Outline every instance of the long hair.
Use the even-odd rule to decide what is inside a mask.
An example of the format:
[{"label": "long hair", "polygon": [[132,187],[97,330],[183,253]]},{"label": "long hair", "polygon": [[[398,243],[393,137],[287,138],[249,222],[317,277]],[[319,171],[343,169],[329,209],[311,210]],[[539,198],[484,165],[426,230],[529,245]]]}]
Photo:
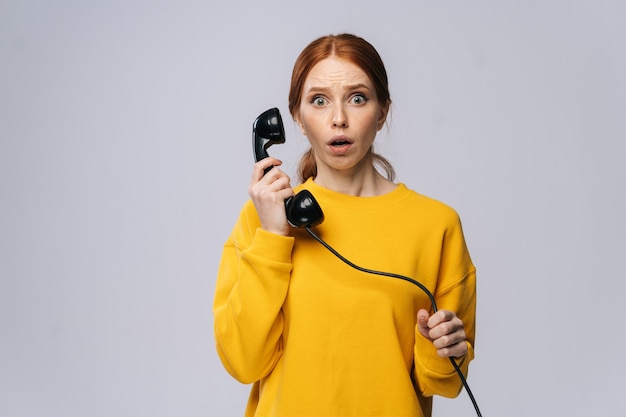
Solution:
[{"label": "long hair", "polygon": [[[368,42],[362,38],[351,34],[339,34],[320,37],[307,45],[297,58],[293,69],[289,94],[289,110],[293,118],[295,118],[302,99],[302,92],[305,80],[312,68],[320,61],[331,56],[335,56],[349,61],[361,68],[373,82],[379,104],[384,108],[388,108],[391,104],[391,100],[388,85],[388,77],[382,60],[375,48]],[[298,165],[298,176],[300,182],[305,182],[308,178],[317,176],[317,166],[312,148],[303,154]],[[372,152],[374,163],[382,168],[389,180],[393,181],[395,177],[395,172],[390,162],[382,156]]]}]

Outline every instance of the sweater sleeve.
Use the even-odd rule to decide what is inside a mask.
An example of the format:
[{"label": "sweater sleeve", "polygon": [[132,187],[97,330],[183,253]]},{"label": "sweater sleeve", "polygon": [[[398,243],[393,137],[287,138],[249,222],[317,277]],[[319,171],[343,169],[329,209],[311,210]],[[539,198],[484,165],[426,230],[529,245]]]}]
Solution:
[{"label": "sweater sleeve", "polygon": [[284,317],[281,309],[287,293],[292,269],[291,254],[294,243],[294,237],[276,235],[261,229],[253,206],[249,201],[242,211],[238,222],[224,246],[218,273],[213,306],[214,320],[214,331],[218,354],[226,370],[235,378],[243,383],[250,383],[258,380],[270,373],[282,353],[282,334]]},{"label": "sweater sleeve", "polygon": [[[447,228],[443,239],[437,287],[434,297],[439,310],[451,310],[463,321],[468,351],[463,357],[455,359],[464,375],[467,375],[470,362],[474,357],[476,294],[476,273],[468,252],[458,216],[455,215],[454,220]],[[440,357],[431,342],[420,334],[416,326],[415,335],[416,339],[415,350],[415,376],[420,390],[424,396],[440,395],[448,398],[456,397],[462,388],[462,383],[449,359]]]}]

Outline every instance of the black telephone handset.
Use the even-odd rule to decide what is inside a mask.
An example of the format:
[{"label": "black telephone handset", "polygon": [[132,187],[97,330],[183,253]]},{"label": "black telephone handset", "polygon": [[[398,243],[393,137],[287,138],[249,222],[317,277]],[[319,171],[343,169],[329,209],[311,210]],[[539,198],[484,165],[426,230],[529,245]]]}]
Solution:
[{"label": "black telephone handset", "polygon": [[[253,124],[253,146],[255,161],[257,162],[268,157],[267,148],[274,144],[281,144],[285,142],[285,137],[284,128],[279,110],[276,108],[272,108],[259,115]],[[302,190],[296,195],[285,200],[285,207],[288,222],[294,227],[303,228],[317,226],[323,222],[324,216],[321,208],[311,193],[307,190]],[[266,174],[273,167],[269,167],[265,171]]]}]

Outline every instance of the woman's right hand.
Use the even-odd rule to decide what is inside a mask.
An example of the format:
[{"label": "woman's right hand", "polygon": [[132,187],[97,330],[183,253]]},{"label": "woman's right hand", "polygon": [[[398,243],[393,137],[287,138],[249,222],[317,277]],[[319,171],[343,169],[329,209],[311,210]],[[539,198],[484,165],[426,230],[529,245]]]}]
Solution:
[{"label": "woman's right hand", "polygon": [[[290,178],[282,171],[278,167],[283,163],[279,160],[272,157],[268,157],[256,163],[254,166],[253,172],[248,191],[249,196],[254,204],[260,219],[262,228],[267,231],[285,236],[289,234],[289,225],[286,218],[284,201],[295,194],[290,185]],[[271,167],[274,167],[265,174],[264,170]]]}]

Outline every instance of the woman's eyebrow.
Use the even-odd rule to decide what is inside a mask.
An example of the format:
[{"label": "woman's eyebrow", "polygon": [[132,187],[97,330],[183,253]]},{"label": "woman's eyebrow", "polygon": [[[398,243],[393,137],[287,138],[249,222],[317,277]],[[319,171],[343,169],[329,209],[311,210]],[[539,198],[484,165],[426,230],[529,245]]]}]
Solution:
[{"label": "woman's eyebrow", "polygon": [[[349,84],[342,87],[346,90],[352,91],[357,90],[370,90],[369,86],[363,83],[357,83],[353,84]],[[327,92],[331,90],[333,88],[329,87],[321,86],[316,86],[314,85],[307,89],[308,94],[309,93],[316,92]]]}]

